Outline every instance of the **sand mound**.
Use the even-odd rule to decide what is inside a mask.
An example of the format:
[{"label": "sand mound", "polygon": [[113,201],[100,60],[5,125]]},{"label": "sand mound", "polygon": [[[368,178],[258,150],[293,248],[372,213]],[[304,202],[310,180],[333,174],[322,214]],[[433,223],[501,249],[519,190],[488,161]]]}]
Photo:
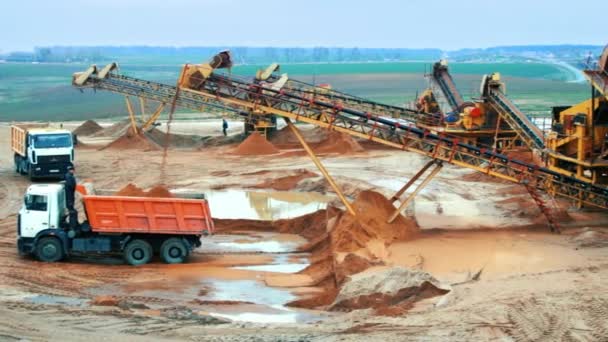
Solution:
[{"label": "sand mound", "polygon": [[593,248],[608,247],[608,232],[590,228],[585,226],[580,232],[573,236],[572,241],[581,247]]},{"label": "sand mound", "polygon": [[352,252],[361,248],[365,248],[370,241],[375,240],[380,240],[388,244],[398,239],[402,240],[413,236],[418,230],[416,223],[411,219],[407,219],[400,215],[391,223],[386,222],[395,209],[392,203],[381,194],[370,190],[366,191],[361,191],[352,205],[357,215],[356,217],[345,213],[338,219],[334,228],[331,232],[333,244],[336,252]]},{"label": "sand mound", "polygon": [[103,127],[93,120],[87,120],[73,131],[74,134],[83,136],[87,136],[92,135],[104,129],[103,128]]},{"label": "sand mound", "polygon": [[204,137],[195,135],[171,134],[168,134],[156,128],[150,130],[143,133],[146,138],[158,145],[164,147],[164,146],[178,148],[198,148],[202,147],[205,139]]},{"label": "sand mound", "polygon": [[412,238],[418,232],[418,228],[414,220],[399,215],[392,224],[386,222],[395,209],[391,202],[382,195],[373,191],[362,191],[352,205],[357,214],[356,218],[345,212],[333,210],[333,215],[328,215],[326,231],[324,235],[320,229],[302,249],[311,252],[311,265],[299,273],[311,277],[313,284],[323,287],[325,292],[320,295],[294,301],[288,304],[297,307],[314,308],[330,305],[334,300],[339,288],[349,276],[365,270],[373,266],[384,265],[387,245],[396,240],[401,240]]},{"label": "sand mound", "polygon": [[294,175],[286,176],[273,179],[267,179],[264,181],[253,186],[253,188],[258,188],[265,189],[269,188],[280,191],[284,191],[291,190],[295,189],[300,181],[307,178],[318,177],[318,174],[312,172],[305,169],[297,169]]},{"label": "sand mound", "polygon": [[315,152],[320,154],[331,153],[335,153],[344,154],[360,152],[364,151],[363,147],[351,136],[347,134],[333,131],[328,134],[327,138],[318,144],[314,149]]},{"label": "sand mound", "polygon": [[[306,141],[313,149],[317,154],[326,154],[335,153],[346,154],[360,152],[365,150],[353,137],[347,134],[316,127],[314,129],[304,130],[300,130]],[[298,140],[288,127],[284,128],[274,133],[270,140],[276,147],[283,149],[288,149],[303,148]]]},{"label": "sand mound", "polygon": [[330,306],[330,310],[342,310],[351,311],[357,309],[373,308],[384,313],[389,309],[391,314],[397,314],[409,309],[416,301],[448,293],[449,289],[444,288],[437,280],[428,273],[421,271],[412,270],[402,267],[394,267],[389,269],[369,270],[353,275],[342,286],[335,300]]},{"label": "sand mound", "polygon": [[157,185],[153,187],[149,190],[145,191],[142,189],[131,183],[130,183],[114,194],[117,196],[138,197],[170,198],[173,198],[174,196],[165,186],[161,185]]},{"label": "sand mound", "polygon": [[149,151],[160,150],[162,147],[157,144],[144,135],[136,135],[129,131],[123,135],[119,137],[107,145],[99,149],[102,150],[108,149],[115,150],[134,150]]},{"label": "sand mound", "polygon": [[117,137],[125,134],[127,130],[131,127],[130,119],[126,119],[115,123],[114,124],[99,131],[91,135],[94,137]]},{"label": "sand mound", "polygon": [[[269,140],[277,147],[286,149],[293,148],[301,148],[301,144],[295,135],[287,125],[280,130],[277,131],[272,134]],[[329,131],[325,128],[315,127],[311,129],[307,129],[303,127],[297,127],[304,138],[306,142],[314,147],[317,144],[327,139]]]},{"label": "sand mound", "polygon": [[276,147],[257,132],[254,132],[237,147],[230,153],[238,155],[264,155],[275,154],[280,152]]}]

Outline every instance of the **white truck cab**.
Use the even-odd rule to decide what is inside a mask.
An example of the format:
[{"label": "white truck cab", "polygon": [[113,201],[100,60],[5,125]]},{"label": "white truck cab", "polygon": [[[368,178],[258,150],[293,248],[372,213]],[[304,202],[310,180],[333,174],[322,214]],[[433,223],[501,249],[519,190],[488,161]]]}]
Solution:
[{"label": "white truck cab", "polygon": [[19,228],[18,226],[19,237],[30,238],[35,238],[39,232],[49,229],[58,229],[65,215],[66,205],[65,193],[63,184],[34,184],[29,186],[24,197],[24,202],[19,212]]}]

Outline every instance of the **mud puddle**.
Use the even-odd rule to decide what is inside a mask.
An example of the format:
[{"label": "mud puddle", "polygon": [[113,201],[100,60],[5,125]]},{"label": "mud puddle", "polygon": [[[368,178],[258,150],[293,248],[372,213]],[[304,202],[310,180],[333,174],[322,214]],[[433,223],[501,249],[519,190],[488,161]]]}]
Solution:
[{"label": "mud puddle", "polygon": [[310,265],[307,258],[302,257],[299,255],[277,254],[271,264],[256,265],[236,266],[232,268],[236,269],[245,270],[266,272],[283,273],[296,273],[304,269]]},{"label": "mud puddle", "polygon": [[285,304],[298,298],[288,290],[269,287],[258,281],[251,280],[229,281],[210,280],[204,284],[213,289],[208,295],[201,297],[201,300],[220,303],[226,301],[239,302],[243,304],[231,305],[217,305],[208,311],[211,315],[236,321],[241,321],[265,323],[298,323],[322,320],[327,315],[300,310],[296,310],[286,307]]},{"label": "mud puddle", "polygon": [[[334,199],[333,198],[316,193],[295,192],[285,191],[256,191],[234,190],[223,190],[219,191],[205,191],[203,192],[209,203],[213,218],[233,219],[271,220],[286,219],[292,218],[308,214],[326,208],[328,202]],[[201,191],[182,188],[171,191],[177,195],[185,195],[201,193]]]},{"label": "mud puddle", "polygon": [[292,253],[296,251],[298,247],[306,243],[306,240],[297,235],[289,234],[281,234],[260,232],[250,233],[245,236],[237,235],[218,234],[205,238],[201,239],[202,246],[197,249],[197,252],[204,253]]},{"label": "mud puddle", "polygon": [[94,296],[108,295],[121,297],[133,302],[140,302],[153,309],[161,309],[169,305],[183,305],[208,314],[237,321],[280,323],[308,322],[323,319],[323,314],[309,311],[289,308],[286,304],[298,298],[298,294],[315,291],[315,288],[277,288],[266,285],[264,279],[268,274],[277,273],[289,274],[298,272],[309,265],[308,254],[296,252],[298,247],[307,242],[298,235],[264,232],[243,232],[247,235],[215,235],[201,239],[203,245],[197,249],[188,263],[179,265],[168,265],[157,263],[142,266],[141,269],[153,269],[152,276],[134,278],[127,284],[112,284],[90,289],[89,293]]}]

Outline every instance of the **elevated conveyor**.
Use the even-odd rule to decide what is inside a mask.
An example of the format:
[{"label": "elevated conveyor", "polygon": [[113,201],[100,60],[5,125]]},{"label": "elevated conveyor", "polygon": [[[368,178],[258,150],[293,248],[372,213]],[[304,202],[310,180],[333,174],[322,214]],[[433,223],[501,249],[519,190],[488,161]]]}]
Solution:
[{"label": "elevated conveyor", "polygon": [[359,106],[353,101],[342,102],[328,97],[322,98],[301,90],[286,88],[276,89],[260,83],[224,74],[209,72],[203,78],[200,73],[192,73],[189,69],[197,66],[186,65],[182,71],[179,82],[179,88],[111,73],[100,76],[94,72],[75,77],[74,86],[107,90],[119,93],[139,96],[167,103],[175,101],[176,105],[194,109],[210,105],[223,106],[242,113],[252,111],[279,116],[288,119],[304,122],[383,144],[387,146],[420,154],[436,160],[467,168],[516,183],[524,182],[548,193],[570,199],[584,205],[608,209],[608,189],[525,162],[509,158],[505,155],[493,151],[462,143],[455,139],[420,128],[413,123],[405,123],[400,120],[384,117],[368,110],[368,106]]},{"label": "elevated conveyor", "polygon": [[482,82],[482,94],[489,105],[499,114],[500,118],[508,124],[516,133],[523,142],[531,149],[539,149],[541,150],[545,148],[544,136],[542,131],[522,112],[518,108],[505,94],[503,90],[504,86],[497,78],[496,74],[485,76]]},{"label": "elevated conveyor", "polygon": [[[464,101],[455,84],[452,77],[449,72],[446,59],[441,61],[434,63],[430,78],[431,86],[433,93],[438,99],[443,113],[454,112],[459,112],[462,108]],[[443,103],[447,104],[447,108],[444,104]]]}]

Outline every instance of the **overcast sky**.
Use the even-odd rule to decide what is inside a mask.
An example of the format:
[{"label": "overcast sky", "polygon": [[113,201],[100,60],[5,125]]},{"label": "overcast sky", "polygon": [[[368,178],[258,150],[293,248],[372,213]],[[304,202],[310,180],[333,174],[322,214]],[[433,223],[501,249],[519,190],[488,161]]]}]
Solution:
[{"label": "overcast sky", "polygon": [[557,44],[565,43],[605,45],[608,41],[604,28],[608,11],[608,0],[573,1],[569,0],[478,0],[460,1],[438,0],[301,0],[87,0],[3,0],[0,6],[0,51],[30,50],[35,46],[64,45],[126,45],[193,46],[241,45],[252,46],[294,46],[385,47],[418,48],[429,47],[447,49],[486,47],[501,45]]}]

